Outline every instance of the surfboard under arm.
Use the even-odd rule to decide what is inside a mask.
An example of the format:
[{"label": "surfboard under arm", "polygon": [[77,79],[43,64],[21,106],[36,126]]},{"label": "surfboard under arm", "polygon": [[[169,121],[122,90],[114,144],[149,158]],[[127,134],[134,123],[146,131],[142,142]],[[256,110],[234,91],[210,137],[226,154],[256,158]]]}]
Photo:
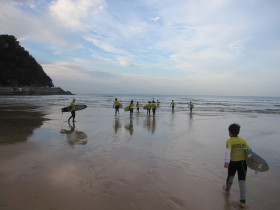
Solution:
[{"label": "surfboard under arm", "polygon": [[[84,109],[88,107],[85,105],[75,105],[75,111],[83,110]],[[63,112],[70,112],[71,111],[71,107],[69,106],[65,107],[60,110]]]},{"label": "surfboard under arm", "polygon": [[269,166],[267,162],[263,158],[253,151],[248,149],[246,149],[245,152],[245,157],[247,166],[253,170],[255,170],[257,172],[264,172],[269,170]]}]

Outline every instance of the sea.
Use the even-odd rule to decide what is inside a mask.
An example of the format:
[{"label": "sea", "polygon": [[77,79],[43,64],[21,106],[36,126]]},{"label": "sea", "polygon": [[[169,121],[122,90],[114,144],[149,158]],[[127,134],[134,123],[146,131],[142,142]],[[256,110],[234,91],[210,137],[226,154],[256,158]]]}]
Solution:
[{"label": "sea", "polygon": [[131,100],[133,100],[135,105],[138,101],[143,106],[147,104],[150,101],[154,100],[155,102],[160,101],[160,112],[167,112],[171,110],[170,104],[173,99],[175,103],[175,112],[184,112],[189,111],[188,106],[190,100],[194,105],[194,112],[199,115],[211,115],[238,114],[250,113],[255,114],[280,114],[280,97],[267,97],[245,96],[218,96],[186,95],[136,95],[128,94],[130,95],[122,94],[102,94],[86,95],[80,94],[82,95],[58,95],[36,96],[0,96],[1,104],[13,104],[17,105],[22,104],[30,104],[41,106],[51,106],[64,107],[69,105],[74,97],[76,100],[76,104],[84,104],[89,107],[104,108],[112,109],[115,98],[117,98],[124,107],[128,106]]}]

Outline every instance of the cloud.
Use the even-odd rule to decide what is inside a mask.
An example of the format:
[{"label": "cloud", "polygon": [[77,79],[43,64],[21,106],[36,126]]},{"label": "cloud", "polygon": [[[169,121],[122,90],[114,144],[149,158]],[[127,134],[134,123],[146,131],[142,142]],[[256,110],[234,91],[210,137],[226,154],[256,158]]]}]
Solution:
[{"label": "cloud", "polygon": [[26,1],[26,4],[32,9],[36,9],[36,3],[32,0],[28,0],[30,1]]},{"label": "cloud", "polygon": [[[215,76],[211,75],[212,79],[208,78],[204,81],[194,77],[184,78],[174,77],[170,78],[159,76],[155,76],[135,75],[131,73],[127,74],[123,73],[115,73],[95,70],[91,70],[81,65],[63,62],[63,63],[46,64],[42,65],[46,73],[52,78],[55,85],[76,93],[81,91],[84,92],[89,93],[93,90],[97,93],[105,93],[109,91],[117,93],[150,93],[151,87],[155,87],[154,92],[170,94],[173,92],[177,92],[178,94],[182,94],[186,91],[194,91],[198,93],[201,92],[201,88],[197,87],[201,85],[201,83],[206,81],[210,83],[209,88],[212,85],[210,81],[216,82],[223,81],[220,75]],[[166,84],[168,84],[168,90],[165,89]],[[131,89],[127,88],[129,87],[134,87]],[[82,83],[77,82],[82,80]]]},{"label": "cloud", "polygon": [[123,51],[119,49],[116,48],[109,43],[107,39],[101,36],[89,35],[91,36],[84,36],[84,39],[90,42],[95,46],[102,50],[110,53],[114,53],[119,54],[123,53]]},{"label": "cloud", "polygon": [[49,8],[50,12],[53,17],[59,21],[67,28],[71,29],[75,31],[85,31],[88,25],[86,20],[92,15],[97,13],[103,10],[105,5],[105,1],[101,0],[79,0],[75,1],[67,0],[57,0],[59,1],[52,2],[52,3]]},{"label": "cloud", "polygon": [[61,51],[60,51],[56,51],[52,53],[55,55],[60,55],[65,53]]},{"label": "cloud", "polygon": [[[33,1],[28,2],[22,1],[11,1],[4,1],[0,8],[0,33],[5,34],[10,34],[15,36],[23,45],[25,41],[36,42],[37,47],[45,44],[47,45],[51,45],[59,47],[75,48],[77,45],[73,39],[71,45],[68,44],[69,38],[69,32],[63,31],[61,26],[50,17],[47,10],[48,6],[40,2],[40,7],[38,7],[37,2]],[[30,3],[36,4],[31,7],[35,7],[37,9],[25,10],[26,6],[30,7]]]},{"label": "cloud", "polygon": [[161,17],[153,17],[155,18],[151,18],[149,19],[155,22],[156,22],[161,19],[159,18]]},{"label": "cloud", "polygon": [[241,54],[243,50],[245,50],[244,46],[243,45],[243,41],[239,40],[233,42],[229,44],[228,43],[228,48],[233,51],[237,54],[239,55]]},{"label": "cloud", "polygon": [[118,58],[119,62],[119,65],[122,66],[133,66],[133,63],[129,60],[126,58]]}]

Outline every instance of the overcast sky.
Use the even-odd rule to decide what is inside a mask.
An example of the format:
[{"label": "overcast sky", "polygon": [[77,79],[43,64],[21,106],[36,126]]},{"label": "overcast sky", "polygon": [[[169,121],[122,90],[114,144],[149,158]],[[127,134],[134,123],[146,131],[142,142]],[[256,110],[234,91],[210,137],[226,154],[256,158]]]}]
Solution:
[{"label": "overcast sky", "polygon": [[274,0],[0,0],[0,34],[7,34],[14,35],[20,43],[42,66],[44,70],[52,79],[55,86],[59,86],[74,93],[148,94],[221,95],[280,96],[280,0]]}]

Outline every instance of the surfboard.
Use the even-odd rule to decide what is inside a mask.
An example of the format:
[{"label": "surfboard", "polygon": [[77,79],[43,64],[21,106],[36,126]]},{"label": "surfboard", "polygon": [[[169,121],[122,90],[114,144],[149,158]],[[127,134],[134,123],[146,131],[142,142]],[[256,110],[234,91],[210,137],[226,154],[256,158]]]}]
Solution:
[{"label": "surfboard", "polygon": [[264,172],[269,170],[269,166],[268,164],[263,158],[253,151],[248,149],[245,149],[245,153],[246,163],[248,167],[257,172]]},{"label": "surfboard", "polygon": [[129,111],[130,110],[130,106],[126,106],[128,107],[125,107],[124,111]]},{"label": "surfboard", "polygon": [[[84,109],[88,107],[85,105],[75,105],[75,111],[83,110]],[[69,106],[65,107],[60,110],[63,112],[70,112],[71,111],[71,107]]]}]

